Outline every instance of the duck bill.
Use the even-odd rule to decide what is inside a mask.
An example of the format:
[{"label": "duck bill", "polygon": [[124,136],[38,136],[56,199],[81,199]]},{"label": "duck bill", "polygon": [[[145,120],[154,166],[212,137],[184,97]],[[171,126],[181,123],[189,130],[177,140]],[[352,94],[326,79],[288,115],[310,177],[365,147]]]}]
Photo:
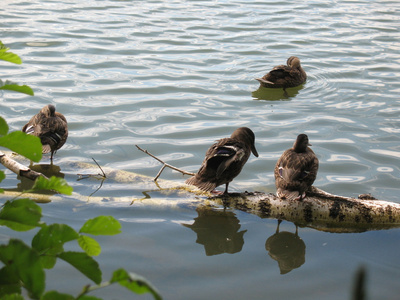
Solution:
[{"label": "duck bill", "polygon": [[258,157],[259,156],[257,151],[254,145],[252,145],[251,148],[251,152],[252,152],[254,156]]}]

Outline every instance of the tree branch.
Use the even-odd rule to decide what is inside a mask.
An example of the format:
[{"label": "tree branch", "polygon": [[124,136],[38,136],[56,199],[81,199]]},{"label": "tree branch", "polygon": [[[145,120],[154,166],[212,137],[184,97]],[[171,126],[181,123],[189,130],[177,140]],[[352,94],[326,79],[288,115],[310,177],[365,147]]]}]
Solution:
[{"label": "tree branch", "polygon": [[25,177],[29,179],[34,180],[40,176],[43,176],[44,178],[48,178],[46,176],[41,173],[32,170],[28,167],[25,166],[10,158],[4,153],[0,150],[0,163],[13,172],[20,176]]},{"label": "tree branch", "polygon": [[178,168],[166,163],[146,150],[144,149],[143,149],[137,145],[135,145],[139,150],[145,153],[163,164],[162,168],[160,170],[156,176],[153,180],[156,181],[160,176],[163,170],[167,167],[177,171],[185,175],[195,176],[195,173],[189,172]]}]

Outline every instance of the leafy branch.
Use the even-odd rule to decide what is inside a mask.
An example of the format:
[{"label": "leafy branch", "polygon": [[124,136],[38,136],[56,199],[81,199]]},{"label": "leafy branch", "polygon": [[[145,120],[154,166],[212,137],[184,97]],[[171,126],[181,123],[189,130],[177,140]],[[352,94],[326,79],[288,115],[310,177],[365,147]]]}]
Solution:
[{"label": "leafy branch", "polygon": [[[0,79],[0,90],[6,90],[15,91],[33,96],[34,94],[33,90],[28,86],[26,85],[22,85],[22,86],[8,80],[4,81]],[[10,52],[8,52],[9,48],[7,48],[0,40],[0,59],[11,63],[18,64],[22,64],[22,60],[21,59],[17,54]]]}]

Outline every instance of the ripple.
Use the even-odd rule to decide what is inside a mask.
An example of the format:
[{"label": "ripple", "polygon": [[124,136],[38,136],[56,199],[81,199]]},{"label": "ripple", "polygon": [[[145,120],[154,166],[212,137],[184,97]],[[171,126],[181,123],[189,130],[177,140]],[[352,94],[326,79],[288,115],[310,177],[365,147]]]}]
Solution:
[{"label": "ripple", "polygon": [[367,178],[363,176],[326,176],[327,180],[331,182],[341,182],[352,183],[364,181]]}]

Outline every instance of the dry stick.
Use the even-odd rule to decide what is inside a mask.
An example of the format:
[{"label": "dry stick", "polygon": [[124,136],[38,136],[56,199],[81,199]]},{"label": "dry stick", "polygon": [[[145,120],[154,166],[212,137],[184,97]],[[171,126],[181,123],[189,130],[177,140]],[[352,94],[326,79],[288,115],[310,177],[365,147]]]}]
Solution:
[{"label": "dry stick", "polygon": [[101,167],[93,157],[92,158],[92,159],[98,167],[101,170],[102,174],[76,174],[81,177],[79,178],[81,179],[85,179],[91,177],[95,177],[99,176],[103,178],[103,180],[107,178],[106,174],[105,173]]},{"label": "dry stick", "polygon": [[145,153],[155,159],[162,163],[163,165],[161,169],[153,180],[156,181],[160,176],[165,167],[168,167],[181,173],[185,175],[195,176],[195,173],[188,172],[184,170],[182,170],[171,165],[166,163],[157,157],[147,151],[148,150],[143,149],[137,145],[135,145],[139,150]]}]

